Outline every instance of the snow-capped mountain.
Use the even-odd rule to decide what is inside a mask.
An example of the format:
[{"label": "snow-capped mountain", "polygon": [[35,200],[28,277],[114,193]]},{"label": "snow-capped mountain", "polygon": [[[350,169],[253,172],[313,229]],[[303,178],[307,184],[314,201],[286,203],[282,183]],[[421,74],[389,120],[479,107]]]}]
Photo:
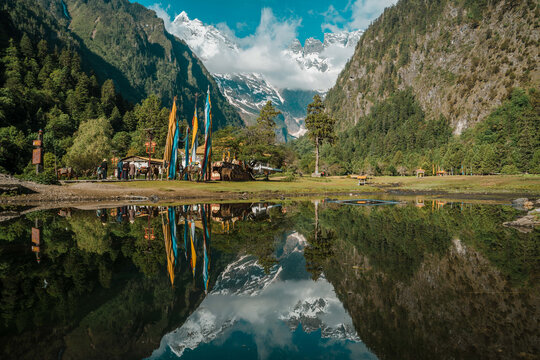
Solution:
[{"label": "snow-capped mountain", "polygon": [[305,332],[309,333],[321,330],[321,334],[322,338],[328,338],[346,340],[360,341],[352,323],[343,323],[336,326],[329,326],[323,321],[324,315],[330,313],[333,299],[327,299],[319,297],[314,297],[298,301],[292,310],[280,316],[280,319],[285,321],[292,332],[301,325]]},{"label": "snow-capped mountain", "polygon": [[338,48],[344,49],[345,48],[354,49],[363,32],[362,30],[358,30],[352,32],[324,33],[324,42],[314,38],[307,38],[303,47],[298,39],[295,39],[288,48],[284,50],[284,54],[296,60],[299,65],[306,70],[314,70],[321,73],[333,70],[332,51]]},{"label": "snow-capped mountain", "polygon": [[[251,52],[242,48],[234,37],[211,25],[206,25],[197,19],[190,19],[186,12],[182,12],[171,22],[164,17],[167,30],[186,42],[191,49],[204,61],[208,69],[212,71],[221,91],[236,108],[246,124],[253,124],[264,104],[269,101],[284,114],[276,120],[278,138],[285,141],[292,137],[299,137],[306,132],[304,120],[307,106],[315,94],[324,96],[327,89],[334,81],[325,81],[325,85],[322,89],[318,80],[310,88],[314,90],[305,90],[307,79],[334,79],[345,64],[346,59],[351,56],[363,31],[329,33],[324,34],[324,41],[308,37],[303,46],[296,38],[286,49],[279,52],[284,65],[283,74],[292,73],[291,78],[300,78],[305,83],[302,90],[296,89],[290,90],[295,86],[280,87],[273,83],[267,74],[251,70],[257,66],[251,66],[248,72],[240,71],[225,72],[215,70],[227,61],[234,63],[236,58],[249,62]],[[161,16],[165,17],[168,15],[157,12]]]},{"label": "snow-capped mountain", "polygon": [[178,37],[186,42],[189,46],[203,61],[211,58],[217,55],[225,49],[233,51],[238,51],[237,45],[212,25],[205,25],[198,19],[189,20],[187,13],[183,11],[175,18],[168,30]]},{"label": "snow-capped mountain", "polygon": [[236,107],[241,114],[251,115],[259,110],[267,101],[271,101],[274,105],[279,106],[283,104],[284,100],[279,93],[278,89],[269,84],[261,74],[251,73],[243,73],[225,74],[215,73],[213,75],[223,93],[230,103]]},{"label": "snow-capped mountain", "polygon": [[151,359],[161,358],[166,352],[172,352],[180,358],[186,349],[195,350],[201,345],[216,342],[223,345],[234,332],[240,331],[252,337],[258,346],[264,346],[271,348],[292,341],[292,334],[300,327],[304,333],[313,333],[320,331],[321,339],[361,344],[350,318],[335,294],[333,287],[323,276],[317,281],[312,281],[305,268],[305,259],[302,255],[307,242],[301,234],[295,233],[289,235],[278,253],[278,262],[267,275],[253,256],[242,256],[227,266],[218,279],[214,287],[198,308],[185,322],[181,327],[164,336],[159,348],[152,354]]},{"label": "snow-capped mountain", "polygon": [[306,130],[305,125],[305,110],[315,94],[319,94],[324,96],[324,94],[316,91],[300,90],[279,89],[273,86],[265,79],[263,75],[254,73],[242,73],[226,74],[214,73],[214,77],[221,91],[231,104],[237,108],[240,114],[246,124],[253,124],[261,109],[267,101],[271,101],[274,106],[282,112],[282,115],[277,117],[276,122],[278,129],[278,136],[283,140],[287,140],[291,136],[296,138],[305,134]]}]

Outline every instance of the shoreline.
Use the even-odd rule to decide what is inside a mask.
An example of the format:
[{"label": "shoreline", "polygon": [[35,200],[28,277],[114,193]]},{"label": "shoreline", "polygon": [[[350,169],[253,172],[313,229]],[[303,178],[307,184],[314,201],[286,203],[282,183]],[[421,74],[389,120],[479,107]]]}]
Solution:
[{"label": "shoreline", "polygon": [[[268,181],[191,183],[180,181],[100,182],[82,182],[57,185],[42,185],[3,175],[0,179],[0,188],[4,192],[0,197],[0,206],[27,206],[41,208],[49,208],[96,203],[104,203],[119,204],[136,203],[140,204],[245,201],[251,200],[262,201],[278,201],[311,198],[346,197],[412,198],[417,197],[432,198],[436,199],[508,202],[516,198],[526,197],[531,198],[540,198],[540,176],[524,177],[484,177],[473,180],[485,183],[472,184],[470,180],[466,184],[458,177],[435,178],[425,180],[412,178],[386,177],[374,178],[372,182],[365,186],[358,186],[356,180],[343,177],[337,177],[317,179],[301,178],[291,183],[275,178]],[[470,186],[470,189],[458,188],[464,185]],[[526,184],[515,185],[524,179]],[[494,184],[496,180],[502,183]]]},{"label": "shoreline", "polygon": [[[487,190],[482,192],[474,191],[420,190],[401,187],[397,184],[384,184],[362,187],[358,186],[350,189],[335,189],[330,185],[324,190],[310,189],[299,190],[293,189],[271,189],[284,182],[273,180],[264,183],[266,190],[245,191],[214,189],[201,189],[202,185],[213,185],[211,184],[189,184],[189,189],[183,188],[181,183],[177,190],[169,187],[180,184],[169,182],[147,182],[144,187],[130,187],[131,183],[123,183],[111,185],[104,183],[91,182],[77,185],[42,185],[16,180],[12,183],[27,189],[29,193],[13,195],[0,195],[0,207],[31,207],[37,209],[47,209],[72,206],[80,207],[85,205],[98,203],[104,205],[135,204],[192,203],[203,202],[266,201],[298,200],[312,198],[347,197],[403,198],[403,200],[410,200],[416,197],[421,197],[427,199],[466,201],[483,201],[503,203],[518,198],[540,198],[540,191],[523,191]],[[251,184],[247,182],[242,184]]]}]

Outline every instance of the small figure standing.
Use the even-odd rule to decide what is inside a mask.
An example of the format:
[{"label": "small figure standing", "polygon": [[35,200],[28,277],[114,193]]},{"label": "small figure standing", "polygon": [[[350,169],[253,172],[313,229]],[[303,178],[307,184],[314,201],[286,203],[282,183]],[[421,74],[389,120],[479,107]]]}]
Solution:
[{"label": "small figure standing", "polygon": [[124,161],[120,160],[117,165],[117,179],[120,180],[122,179],[122,174],[123,162]]},{"label": "small figure standing", "polygon": [[131,180],[135,179],[136,169],[134,161],[129,164],[129,177]]},{"label": "small figure standing", "polygon": [[104,158],[100,166],[101,167],[101,171],[102,179],[107,179],[108,167],[107,159]]},{"label": "small figure standing", "polygon": [[129,163],[125,162],[122,165],[122,178],[123,180],[127,180],[128,178],[129,167]]}]

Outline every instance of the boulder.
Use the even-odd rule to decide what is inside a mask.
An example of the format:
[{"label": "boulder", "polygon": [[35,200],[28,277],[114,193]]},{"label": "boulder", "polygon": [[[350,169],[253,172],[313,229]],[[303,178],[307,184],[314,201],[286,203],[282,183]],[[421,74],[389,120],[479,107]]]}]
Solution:
[{"label": "boulder", "polygon": [[512,205],[516,210],[523,211],[529,210],[532,206],[533,204],[526,198],[519,198],[512,201]]},{"label": "boulder", "polygon": [[536,214],[531,214],[517,219],[517,220],[509,222],[503,222],[503,226],[516,228],[519,232],[531,232],[536,226],[540,226],[540,217]]}]

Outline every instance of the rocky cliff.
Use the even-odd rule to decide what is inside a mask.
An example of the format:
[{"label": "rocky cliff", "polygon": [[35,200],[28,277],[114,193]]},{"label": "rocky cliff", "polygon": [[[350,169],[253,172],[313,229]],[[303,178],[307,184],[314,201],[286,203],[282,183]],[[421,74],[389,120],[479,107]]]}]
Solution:
[{"label": "rocky cliff", "polygon": [[363,34],[353,56],[339,76],[335,86],[328,92],[327,103],[330,110],[339,120],[339,127],[343,129],[357,123],[361,117],[369,113],[373,105],[396,92],[410,87],[429,118],[438,118],[441,114],[449,120],[456,135],[483,119],[506,98],[514,87],[538,87],[540,83],[539,59],[540,21],[540,7],[536,1],[499,0],[463,1],[452,0],[428,1],[400,0],[395,6],[388,8]]}]

